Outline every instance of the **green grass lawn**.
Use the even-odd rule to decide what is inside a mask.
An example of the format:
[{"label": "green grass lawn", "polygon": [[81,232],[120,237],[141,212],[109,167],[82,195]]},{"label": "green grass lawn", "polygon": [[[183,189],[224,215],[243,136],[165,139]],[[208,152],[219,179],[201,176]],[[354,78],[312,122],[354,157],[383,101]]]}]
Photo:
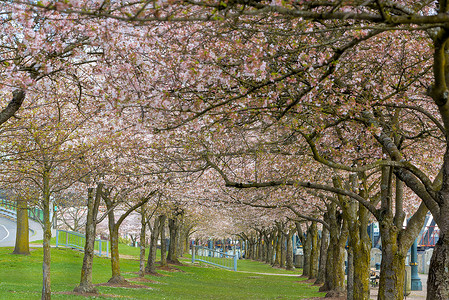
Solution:
[{"label": "green grass lawn", "polygon": [[[103,296],[98,296],[94,299],[113,299],[119,298],[130,299],[296,299],[325,296],[317,291],[318,287],[305,283],[300,283],[303,279],[296,276],[262,275],[254,273],[295,274],[300,274],[299,270],[290,272],[279,269],[274,269],[267,265],[252,261],[238,260],[238,270],[255,273],[234,272],[198,264],[192,265],[188,258],[183,261],[185,265],[178,267],[182,272],[159,271],[163,276],[159,277],[145,276],[158,283],[146,283],[136,282],[136,284],[145,284],[152,289],[136,289],[99,286],[99,290]],[[10,254],[13,248],[0,248],[0,299],[40,299],[42,280],[42,248],[34,248],[30,256],[19,256]],[[61,294],[72,290],[78,284],[82,259],[82,253],[68,249],[52,249],[52,299],[93,299],[80,296]],[[104,283],[110,278],[110,263],[108,259],[95,257],[94,261],[93,276],[94,283]],[[139,263],[137,259],[121,259],[121,270],[125,278],[129,279],[138,276],[134,273],[138,270]],[[119,250],[125,255],[137,257],[139,249],[121,245]]]}]

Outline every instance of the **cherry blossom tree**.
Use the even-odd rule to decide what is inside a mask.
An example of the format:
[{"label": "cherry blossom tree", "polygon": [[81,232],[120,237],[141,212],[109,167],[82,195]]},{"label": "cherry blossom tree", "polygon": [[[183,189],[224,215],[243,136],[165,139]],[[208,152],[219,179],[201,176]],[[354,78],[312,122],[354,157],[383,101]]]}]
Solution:
[{"label": "cherry blossom tree", "polygon": [[[322,189],[355,199],[361,203],[384,225],[383,240],[391,245],[400,244],[399,248],[384,249],[391,255],[405,253],[427,207],[432,213],[442,231],[441,243],[436,247],[428,287],[429,297],[433,299],[448,299],[447,265],[449,260],[445,256],[447,223],[445,217],[448,204],[447,189],[446,155],[440,152],[435,162],[443,165],[439,175],[416,162],[425,151],[414,156],[409,147],[402,147],[401,136],[395,128],[402,126],[405,132],[414,132],[409,121],[398,123],[394,119],[402,120],[401,110],[406,109],[411,114],[418,112],[431,120],[442,133],[438,138],[446,150],[447,100],[445,47],[449,36],[444,25],[448,20],[446,1],[424,3],[411,1],[400,4],[386,1],[364,2],[263,2],[233,2],[196,1],[154,4],[145,2],[123,6],[119,3],[45,2],[30,5],[33,9],[42,8],[48,11],[58,10],[66,14],[76,13],[85,19],[97,16],[101,20],[107,17],[104,28],[118,20],[133,22],[156,31],[176,32],[165,39],[164,50],[172,55],[162,56],[167,71],[163,80],[153,72],[155,81],[161,84],[156,88],[136,84],[147,81],[136,76],[131,87],[114,99],[124,100],[131,95],[144,95],[150,97],[162,91],[164,96],[146,105],[128,100],[126,108],[141,109],[144,115],[154,111],[165,117],[163,129],[175,129],[190,122],[184,136],[202,128],[205,134],[200,141],[214,138],[213,129],[231,127],[236,124],[252,124],[261,128],[268,128],[282,122],[299,128],[294,135],[286,135],[294,140],[299,135],[307,142],[315,159],[333,168],[356,173],[380,168],[381,187],[381,203],[379,209],[366,197],[347,189],[336,187],[337,181],[332,185],[290,179],[294,169],[281,178],[263,182],[255,173],[244,168],[245,160],[241,159],[237,170],[243,181],[226,180],[227,185],[239,188],[291,185]],[[355,142],[346,143],[338,131],[349,134],[340,124],[344,118],[314,123],[314,114],[327,116],[334,105],[339,111],[331,113],[358,123],[357,128],[370,134],[361,134],[365,140],[381,145],[369,149],[363,154],[372,155],[361,163],[359,154],[355,154],[347,166],[348,158],[333,152],[338,141],[342,150],[358,151]],[[394,230],[394,234],[389,234],[390,229],[399,228],[404,215],[401,208],[393,209],[393,173],[421,198],[422,202],[406,230]],[[349,67],[352,57],[357,61],[372,55],[375,48],[378,54],[393,53],[399,63],[404,72],[396,72],[381,55],[373,56],[380,61],[376,66],[359,63],[356,68]],[[380,298],[391,299],[401,297],[399,281],[385,277],[385,272],[382,277]],[[172,21],[206,21],[208,26],[196,23],[181,29]],[[316,133],[312,130],[321,126],[337,128],[331,135]],[[414,47],[408,47],[404,41],[410,41],[409,45],[430,44],[423,54]],[[376,75],[385,71],[392,75],[391,83]],[[221,130],[215,136],[221,137],[222,144],[231,134]],[[228,170],[229,160],[222,160],[217,172],[223,172],[221,167]],[[161,21],[167,21],[159,30],[150,25]],[[396,191],[396,203],[402,203],[399,187]],[[393,259],[389,263],[400,268],[401,262]],[[126,80],[123,76],[113,74],[111,78]],[[431,135],[436,131],[432,128],[424,131]],[[206,153],[200,144],[198,153]],[[373,79],[374,85],[362,78]],[[209,158],[209,165],[218,164]],[[424,59],[431,53],[433,60]],[[138,65],[143,69],[151,64]],[[254,166],[261,161],[251,160]],[[433,76],[428,75],[428,70],[433,70]],[[314,100],[320,100],[319,105],[314,105]],[[385,251],[385,264],[389,261]],[[342,198],[338,202],[349,202]]]},{"label": "cherry blossom tree", "polygon": [[[5,137],[5,144],[9,154],[5,164],[8,168],[2,175],[12,180],[19,179],[21,184],[30,186],[39,191],[39,199],[38,204],[44,213],[43,227],[44,231],[44,254],[43,271],[44,281],[42,293],[43,298],[50,298],[50,260],[51,216],[51,208],[54,201],[53,196],[57,193],[69,187],[79,179],[85,175],[81,158],[87,149],[79,140],[79,133],[86,121],[85,117],[78,115],[76,107],[67,102],[61,101],[56,97],[52,104],[43,103],[39,104],[41,95],[36,94],[36,98],[33,106],[22,112],[22,118],[14,123],[14,130],[11,136]],[[10,140],[12,135],[15,139]]]}]

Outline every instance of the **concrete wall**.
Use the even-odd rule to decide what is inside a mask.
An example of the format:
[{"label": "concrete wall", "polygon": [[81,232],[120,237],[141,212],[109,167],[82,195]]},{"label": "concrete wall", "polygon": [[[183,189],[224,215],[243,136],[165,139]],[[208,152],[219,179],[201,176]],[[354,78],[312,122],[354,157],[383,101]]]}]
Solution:
[{"label": "concrete wall", "polygon": [[301,254],[296,254],[298,255],[294,255],[294,264],[295,268],[303,268],[303,255]]},{"label": "concrete wall", "polygon": [[375,267],[376,263],[381,263],[381,250],[377,248],[372,248],[371,251],[370,256],[371,254],[370,263],[370,267],[373,268]]},{"label": "concrete wall", "polygon": [[433,252],[433,249],[429,249],[424,252],[425,253],[418,254],[418,272],[426,274],[428,274],[429,270],[430,262]]}]

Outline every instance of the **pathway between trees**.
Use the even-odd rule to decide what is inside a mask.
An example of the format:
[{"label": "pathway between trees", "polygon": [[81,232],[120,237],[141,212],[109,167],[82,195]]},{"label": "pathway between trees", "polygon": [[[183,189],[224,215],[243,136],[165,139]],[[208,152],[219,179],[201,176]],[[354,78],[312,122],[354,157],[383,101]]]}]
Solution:
[{"label": "pathway between trees", "polygon": [[236,272],[243,273],[251,274],[262,275],[267,275],[282,276],[297,277],[301,277],[301,275],[299,274],[285,274],[269,273],[254,272],[246,271],[238,271]]},{"label": "pathway between trees", "polygon": [[[411,291],[410,295],[409,295],[404,299],[411,300],[421,300],[426,299],[426,292],[427,274],[419,274],[420,277],[422,282],[423,287],[423,291]],[[268,275],[296,277],[300,277],[300,275],[296,274],[288,274],[266,273],[254,272],[244,271],[238,271],[236,272],[243,273],[259,275]],[[371,288],[370,299],[374,300],[378,298],[377,297],[378,288]]]},{"label": "pathway between trees", "polygon": [[[427,274],[419,274],[420,277],[422,282],[423,287],[423,291],[411,291],[410,295],[409,295],[404,299],[411,300],[421,300],[426,299],[426,292]],[[242,273],[258,275],[269,275],[280,276],[295,277],[299,277],[302,275],[296,274],[290,274],[268,273],[255,272],[245,271],[238,271],[236,272]],[[370,299],[374,300],[377,299],[377,295],[378,289],[377,287],[375,288],[371,288]]]}]

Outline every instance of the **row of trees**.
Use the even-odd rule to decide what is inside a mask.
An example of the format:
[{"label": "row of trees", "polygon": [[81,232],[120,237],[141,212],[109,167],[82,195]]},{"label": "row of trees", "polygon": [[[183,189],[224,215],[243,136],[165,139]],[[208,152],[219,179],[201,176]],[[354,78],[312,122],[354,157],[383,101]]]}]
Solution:
[{"label": "row of trees", "polygon": [[[329,229],[332,248],[328,257],[340,267],[341,245],[348,233],[354,259],[354,295],[355,299],[368,299],[368,244],[366,226],[370,219],[379,222],[383,247],[379,299],[402,299],[405,254],[421,227],[428,209],[441,229],[440,241],[435,249],[427,286],[429,299],[449,299],[448,222],[446,218],[449,200],[447,140],[448,103],[446,43],[449,37],[447,26],[449,4],[445,1],[428,2],[416,1],[301,1],[194,1],[158,3],[144,1],[123,5],[117,2],[47,1],[26,4],[7,1],[2,3],[2,87],[6,119],[23,107],[17,117],[2,125],[4,164],[11,166],[3,179],[13,185],[22,182],[38,191],[47,220],[45,240],[49,241],[49,204],[52,194],[75,187],[81,181],[91,187],[105,184],[105,198],[134,194],[133,199],[142,199],[155,190],[162,190],[172,198],[194,203],[197,199],[219,202],[230,211],[233,202],[268,208],[284,207],[298,218],[319,222]],[[333,282],[330,290],[343,290],[341,283]],[[45,261],[49,263],[48,244],[44,243]]]}]

